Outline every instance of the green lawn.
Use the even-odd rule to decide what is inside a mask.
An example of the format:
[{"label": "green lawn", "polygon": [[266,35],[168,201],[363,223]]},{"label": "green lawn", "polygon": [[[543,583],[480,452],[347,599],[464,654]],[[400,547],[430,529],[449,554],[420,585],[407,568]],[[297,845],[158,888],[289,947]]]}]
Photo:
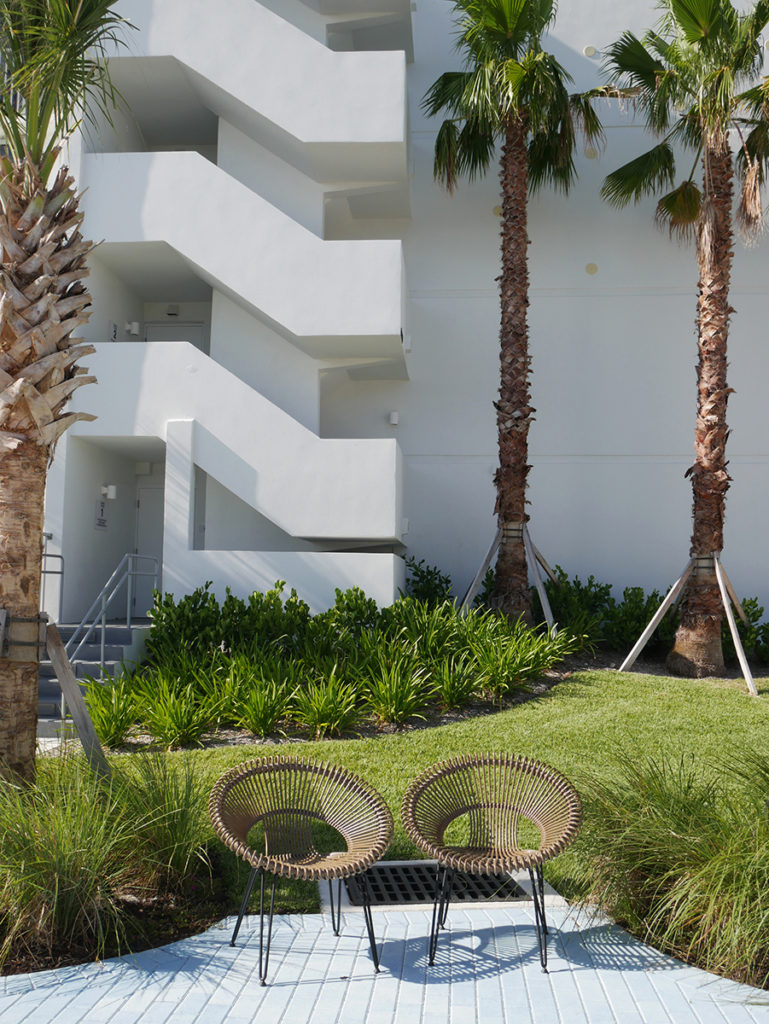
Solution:
[{"label": "green lawn", "polygon": [[[742,680],[686,680],[603,671],[577,672],[542,696],[496,714],[480,716],[438,728],[420,729],[372,738],[214,748],[174,755],[192,758],[211,784],[227,768],[249,758],[278,754],[294,754],[342,764],[371,782],[389,802],[395,821],[395,838],[388,854],[392,859],[418,855],[399,825],[400,799],[412,778],[435,761],[465,753],[489,750],[519,753],[546,761],[571,778],[577,786],[587,773],[610,777],[616,752],[693,757],[704,773],[717,771],[719,759],[748,747],[769,755],[769,679],[758,679],[759,698],[747,696]],[[552,863],[550,878],[569,892],[570,856],[578,856],[578,850]]]}]

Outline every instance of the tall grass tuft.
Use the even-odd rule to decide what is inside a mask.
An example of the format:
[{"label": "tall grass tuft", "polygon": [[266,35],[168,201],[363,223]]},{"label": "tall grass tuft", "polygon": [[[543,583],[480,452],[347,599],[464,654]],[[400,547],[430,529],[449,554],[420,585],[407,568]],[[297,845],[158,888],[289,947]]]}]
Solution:
[{"label": "tall grass tuft", "polygon": [[33,954],[69,947],[95,959],[102,954],[106,945],[119,947],[124,937],[117,894],[128,877],[127,851],[132,845],[133,822],[118,811],[115,792],[104,788],[81,759],[67,758],[38,761],[37,780],[33,785],[18,786],[6,780],[0,781],[0,961],[4,963],[12,949],[25,949]]},{"label": "tall grass tuft", "polygon": [[769,759],[747,753],[739,763],[720,764],[715,775],[704,777],[690,760],[621,759],[611,781],[591,779],[584,788],[586,820],[579,846],[587,856],[583,879],[589,898],[650,943],[704,968],[762,986],[769,982]]},{"label": "tall grass tuft", "polygon": [[207,813],[208,787],[195,772],[193,762],[188,758],[172,757],[156,751],[136,755],[120,768],[115,767],[115,790],[121,814],[132,823],[133,837],[132,848],[129,854],[133,879],[143,885],[164,892],[182,887],[196,866],[209,866],[205,840],[209,830]]}]

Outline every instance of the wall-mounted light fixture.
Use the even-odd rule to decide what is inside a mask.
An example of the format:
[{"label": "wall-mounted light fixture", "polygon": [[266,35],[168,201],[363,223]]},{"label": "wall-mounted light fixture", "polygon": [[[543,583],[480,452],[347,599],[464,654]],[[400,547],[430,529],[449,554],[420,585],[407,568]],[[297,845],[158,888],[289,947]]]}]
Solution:
[{"label": "wall-mounted light fixture", "polygon": [[399,422],[399,412],[394,410],[389,413],[389,423],[393,426],[397,426]]},{"label": "wall-mounted light fixture", "polygon": [[101,493],[102,497],[108,500],[115,500],[117,497],[117,485],[111,484],[105,484],[101,486]]},{"label": "wall-mounted light fixture", "polygon": [[591,45],[586,45],[583,49],[583,55],[589,58],[594,58],[597,54],[597,48]]}]

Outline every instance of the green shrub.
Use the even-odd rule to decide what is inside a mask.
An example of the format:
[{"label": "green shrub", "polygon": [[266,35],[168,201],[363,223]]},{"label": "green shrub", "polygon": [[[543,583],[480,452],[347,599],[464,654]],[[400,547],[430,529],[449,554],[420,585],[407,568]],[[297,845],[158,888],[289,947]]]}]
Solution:
[{"label": "green shrub", "polygon": [[452,579],[434,566],[427,565],[422,558],[418,561],[411,557],[406,557],[405,562],[407,572],[405,595],[430,604],[439,604],[452,599]]},{"label": "green shrub", "polygon": [[107,747],[117,747],[124,743],[127,736],[137,717],[137,704],[132,675],[125,670],[113,679],[98,680],[91,677],[87,679],[84,697],[93,725],[100,740]]},{"label": "green shrub", "polygon": [[150,611],[151,626],[146,644],[147,652],[152,659],[158,661],[176,656],[180,651],[186,650],[194,654],[210,651],[221,643],[220,610],[216,597],[210,590],[213,582],[209,581],[191,593],[181,598],[177,604],[171,593],[162,594],[155,590],[153,607]]},{"label": "green shrub", "polygon": [[133,821],[118,810],[114,794],[100,784],[81,758],[38,759],[36,783],[19,786],[2,779],[0,787],[0,964],[15,947],[35,954],[68,947],[90,958],[99,958],[106,945],[120,945],[124,937],[118,893],[129,880],[127,852],[132,847]]}]

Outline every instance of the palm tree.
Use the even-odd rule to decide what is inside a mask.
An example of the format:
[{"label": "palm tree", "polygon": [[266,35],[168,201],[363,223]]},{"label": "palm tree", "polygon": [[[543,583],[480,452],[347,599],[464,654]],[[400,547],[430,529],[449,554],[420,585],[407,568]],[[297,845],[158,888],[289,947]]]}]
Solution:
[{"label": "palm tree", "polygon": [[577,125],[590,140],[601,137],[601,126],[589,102],[568,93],[569,76],[554,57],[542,49],[541,37],[555,17],[554,0],[454,0],[454,12],[458,30],[457,47],[464,56],[465,69],[440,75],[424,96],[423,108],[428,116],[446,115],[436,137],[433,175],[452,194],[461,175],[473,178],[486,172],[501,141],[499,168],[502,209],[500,298],[501,302],[499,399],[496,403],[499,462],[495,477],[497,515],[502,537],[495,572],[493,603],[512,618],[530,615],[530,589],[522,531],[527,519],[528,434],[534,411],[530,403],[530,361],[527,317],[529,281],[528,270],[527,196],[546,183],[567,192],[575,176],[574,151]]},{"label": "palm tree", "polygon": [[80,235],[79,197],[66,167],[57,166],[61,145],[90,105],[108,113],[115,98],[105,58],[107,48],[118,42],[123,20],[111,10],[116,0],[0,0],[0,64],[5,80],[0,96],[0,127],[4,137],[0,160],[0,441],[0,604],[11,620],[10,644],[0,655],[0,761],[4,771],[30,778],[34,775],[39,651],[34,643],[39,609],[44,498],[47,469],[58,437],[83,413],[65,413],[66,401],[79,386],[94,380],[78,368],[76,360],[95,350],[74,340],[72,333],[88,319],[91,300],[82,280],[87,276],[86,258],[93,245]]},{"label": "palm tree", "polygon": [[[761,0],[747,13],[738,13],[728,0],[662,0],[659,24],[641,40],[628,31],[605,52],[612,83],[602,94],[630,97],[660,141],[651,149],[606,177],[601,194],[611,203],[620,207],[661,192],[655,217],[674,237],[695,239],[699,274],[696,322],[698,345],[695,462],[687,472],[693,487],[693,523],[690,553],[697,566],[686,587],[674,647],[667,660],[670,671],[693,677],[718,673],[724,668],[721,641],[722,608],[712,555],[722,553],[725,500],[730,480],[727,468],[727,344],[730,314],[729,293],[735,219],[748,236],[760,227],[762,218],[760,190],[769,158],[769,83],[759,80],[762,63],[761,34],[769,19],[769,1]],[[677,178],[676,151],[687,154],[687,177]],[[740,203],[734,211],[734,180],[740,184]],[[700,186],[694,180],[700,166],[702,173]]]}]

